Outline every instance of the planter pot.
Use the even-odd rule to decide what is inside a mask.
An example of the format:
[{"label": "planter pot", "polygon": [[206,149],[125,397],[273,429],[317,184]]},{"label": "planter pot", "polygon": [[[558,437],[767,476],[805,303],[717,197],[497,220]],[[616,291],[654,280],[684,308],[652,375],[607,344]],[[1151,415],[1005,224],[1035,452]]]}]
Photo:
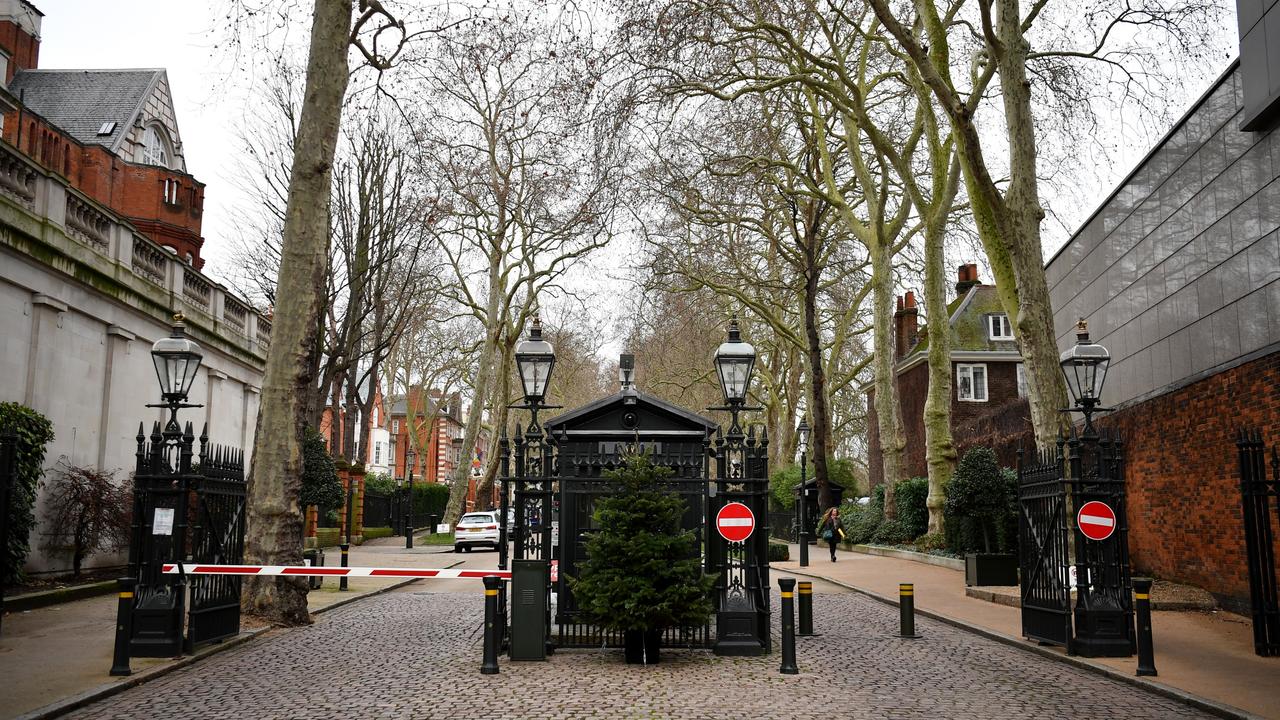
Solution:
[{"label": "planter pot", "polygon": [[971,553],[965,555],[965,580],[967,586],[986,586],[990,585],[1007,586],[1019,585],[1018,572],[1019,565],[1017,555],[1011,554],[991,554]]},{"label": "planter pot", "polygon": [[661,632],[657,630],[648,630],[640,631],[624,631],[624,651],[627,664],[657,664],[659,660],[659,649]]}]

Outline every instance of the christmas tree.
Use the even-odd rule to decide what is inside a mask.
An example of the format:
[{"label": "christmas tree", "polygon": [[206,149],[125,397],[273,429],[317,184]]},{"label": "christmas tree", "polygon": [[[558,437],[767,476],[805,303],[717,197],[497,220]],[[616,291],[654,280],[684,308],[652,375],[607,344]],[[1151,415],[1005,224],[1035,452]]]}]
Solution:
[{"label": "christmas tree", "polygon": [[677,626],[699,625],[707,622],[713,610],[711,592],[715,578],[702,573],[696,532],[681,529],[681,519],[687,508],[682,498],[661,485],[671,473],[669,468],[655,466],[648,456],[634,455],[627,458],[623,468],[605,474],[613,485],[613,494],[597,499],[594,517],[598,530],[590,534],[587,541],[588,558],[579,576],[568,581],[584,621],[609,629],[627,632],[654,631]]}]

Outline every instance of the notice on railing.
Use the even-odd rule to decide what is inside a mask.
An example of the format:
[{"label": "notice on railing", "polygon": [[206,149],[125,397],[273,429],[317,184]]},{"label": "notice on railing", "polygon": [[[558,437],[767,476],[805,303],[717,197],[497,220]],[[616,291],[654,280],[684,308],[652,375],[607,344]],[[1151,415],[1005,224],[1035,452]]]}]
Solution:
[{"label": "notice on railing", "polygon": [[153,535],[172,535],[174,519],[174,509],[170,508],[156,507],[153,520]]}]

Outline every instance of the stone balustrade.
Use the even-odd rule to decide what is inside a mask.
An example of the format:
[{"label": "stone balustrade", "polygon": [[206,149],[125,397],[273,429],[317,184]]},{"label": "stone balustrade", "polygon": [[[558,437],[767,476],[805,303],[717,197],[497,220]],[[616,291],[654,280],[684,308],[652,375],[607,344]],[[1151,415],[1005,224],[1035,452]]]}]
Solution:
[{"label": "stone balustrade", "polygon": [[[46,170],[0,140],[0,213],[9,221],[1,224],[27,228],[27,232],[39,235],[38,240],[68,262],[82,266],[92,275],[119,283],[119,293],[137,297],[136,307],[167,316],[169,311],[180,311],[189,316],[189,324],[262,360],[270,341],[271,320],[256,313],[247,303],[176,255],[174,251],[153,242],[128,222],[69,185],[61,176]],[[63,269],[78,277],[82,274],[68,266]],[[33,256],[39,260],[50,257],[43,251]],[[24,243],[9,243],[16,248]]]}]

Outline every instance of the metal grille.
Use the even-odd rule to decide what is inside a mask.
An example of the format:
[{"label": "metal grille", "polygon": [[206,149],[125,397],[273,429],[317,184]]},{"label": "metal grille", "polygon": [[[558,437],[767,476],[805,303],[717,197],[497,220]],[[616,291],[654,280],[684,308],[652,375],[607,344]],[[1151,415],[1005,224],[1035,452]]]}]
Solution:
[{"label": "metal grille", "polygon": [[1271,452],[1271,478],[1267,476],[1267,455],[1260,431],[1241,431],[1237,444],[1239,459],[1244,531],[1246,543],[1255,652],[1261,656],[1280,656],[1280,601],[1278,597],[1274,540],[1280,526],[1280,454],[1274,446]]},{"label": "metal grille", "polygon": [[393,527],[393,506],[396,504],[392,496],[383,494],[373,490],[366,489],[363,499],[363,527],[370,528]]},{"label": "metal grille", "polygon": [[1061,477],[1063,467],[1062,444],[1055,448],[1032,455],[1034,459],[1028,462],[1022,450],[1018,451],[1019,539],[1021,574],[1021,610],[1023,635],[1028,638],[1065,647],[1071,650],[1072,626],[1069,580],[1068,529],[1066,522],[1066,487]]},{"label": "metal grille", "polygon": [[[214,564],[239,564],[243,562],[245,533],[245,486],[243,452],[216,446],[205,452],[206,437],[201,437],[200,476],[194,480],[196,506],[192,537],[192,562]],[[186,644],[188,653],[201,644],[220,640],[239,634],[241,577],[200,575],[191,580],[190,607]]]}]

